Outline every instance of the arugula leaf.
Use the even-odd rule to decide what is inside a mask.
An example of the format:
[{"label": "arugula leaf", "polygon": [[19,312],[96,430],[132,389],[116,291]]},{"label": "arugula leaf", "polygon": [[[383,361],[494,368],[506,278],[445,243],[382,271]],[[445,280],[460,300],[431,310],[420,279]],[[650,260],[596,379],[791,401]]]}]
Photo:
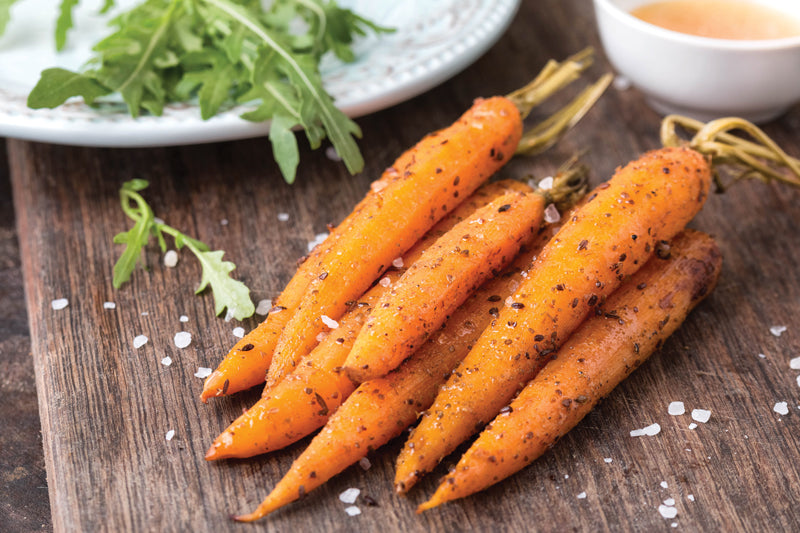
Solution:
[{"label": "arugula leaf", "polygon": [[61,0],[59,7],[59,15],[56,22],[55,33],[55,40],[56,48],[59,52],[63,49],[66,43],[67,33],[73,26],[72,12],[74,8],[79,2],[79,0]]},{"label": "arugula leaf", "polygon": [[111,93],[110,89],[102,85],[90,76],[73,72],[59,68],[50,68],[42,72],[40,79],[29,95],[27,101],[27,106],[33,109],[54,108],[62,104],[71,97],[80,95],[89,105],[98,97]]},{"label": "arugula leaf", "polygon": [[255,308],[245,284],[230,277],[229,273],[236,268],[234,263],[222,260],[224,252],[219,250],[211,252],[206,244],[188,236],[155,218],[153,211],[139,193],[149,185],[146,180],[137,179],[124,183],[120,191],[121,206],[126,215],[134,221],[134,226],[126,232],[120,233],[114,237],[114,243],[126,245],[124,251],[114,266],[113,286],[118,289],[129,280],[144,249],[148,245],[151,234],[155,236],[163,253],[167,250],[164,234],[172,236],[178,249],[186,247],[200,260],[202,271],[202,278],[196,293],[201,292],[210,285],[215,302],[215,314],[219,315],[227,308],[228,314],[240,321],[254,314]]},{"label": "arugula leaf", "polygon": [[0,36],[2,36],[5,30],[10,19],[10,11],[12,6],[17,0],[0,0]]},{"label": "arugula leaf", "polygon": [[[116,244],[126,244],[125,250],[114,266],[112,284],[114,288],[118,289],[129,280],[142,253],[143,248],[147,245],[152,227],[155,223],[154,214],[149,206],[137,192],[147,187],[147,183],[143,179],[124,183],[120,193],[120,198],[123,209],[129,217],[135,221],[134,225],[129,231],[117,234],[112,241]],[[135,205],[130,205],[130,201],[134,201]]]},{"label": "arugula leaf", "polygon": [[240,281],[232,279],[227,275],[236,268],[232,262],[222,261],[224,251],[193,251],[202,265],[202,280],[196,291],[197,295],[210,285],[215,298],[215,314],[219,315],[227,308],[228,314],[239,320],[252,316],[256,310],[249,296],[249,289]]}]

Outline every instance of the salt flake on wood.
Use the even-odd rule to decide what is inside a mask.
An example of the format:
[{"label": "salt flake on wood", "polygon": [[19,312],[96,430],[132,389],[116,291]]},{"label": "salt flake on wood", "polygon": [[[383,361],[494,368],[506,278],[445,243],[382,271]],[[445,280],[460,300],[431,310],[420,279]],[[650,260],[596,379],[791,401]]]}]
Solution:
[{"label": "salt flake on wood", "polygon": [[578,500],[579,499],[585,499],[587,496],[586,492],[581,492],[576,496]]},{"label": "salt flake on wood", "polygon": [[55,299],[51,301],[51,306],[53,310],[61,310],[67,307],[69,304],[68,300],[65,298],[61,298],[59,299]]},{"label": "salt flake on wood", "polygon": [[357,499],[360,493],[360,489],[356,488],[348,488],[339,495],[339,500],[344,503],[349,504],[353,504]]},{"label": "salt flake on wood", "polygon": [[779,326],[774,326],[770,327],[770,332],[773,336],[778,337],[787,330],[787,326],[781,325],[777,325]]},{"label": "salt flake on wood", "polygon": [[789,363],[790,369],[796,370],[800,370],[800,357],[796,357],[792,359],[791,359]]},{"label": "salt flake on wood", "polygon": [[263,299],[258,302],[256,308],[255,313],[263,316],[267,315],[273,306],[272,300],[268,299]]},{"label": "salt flake on wood", "polygon": [[171,441],[173,438],[175,434],[175,430],[171,429],[170,430],[166,432],[165,438],[167,441]]},{"label": "salt flake on wood", "polygon": [[105,310],[106,309],[112,310],[116,308],[116,304],[113,302],[104,302],[103,306]]},{"label": "salt flake on wood", "polygon": [[172,363],[172,359],[170,358],[172,357],[166,356],[160,360],[161,364],[165,366],[170,366]]},{"label": "salt flake on wood", "polygon": [[165,266],[169,268],[172,268],[176,266],[178,262],[178,253],[174,250],[168,250],[164,255],[163,261]]},{"label": "salt flake on wood", "polygon": [[287,213],[279,213],[277,216],[278,221],[283,222],[285,222],[289,220],[289,214]]},{"label": "salt flake on wood", "polygon": [[685,412],[685,407],[683,402],[679,401],[674,401],[669,404],[668,409],[668,413],[674,416],[683,415]]},{"label": "salt flake on wood", "polygon": [[630,437],[649,436],[653,436],[657,434],[661,431],[661,427],[657,422],[651,425],[644,428],[634,430],[630,431]]},{"label": "salt flake on wood", "polygon": [[361,514],[361,511],[359,507],[355,506],[349,506],[345,508],[345,511],[348,516],[356,516]]},{"label": "salt flake on wood", "polygon": [[197,371],[194,375],[196,377],[203,379],[207,377],[212,374],[212,370],[211,368],[203,367],[199,367]]},{"label": "salt flake on wood", "polygon": [[244,337],[245,332],[244,328],[240,327],[235,327],[232,332],[235,337],[240,338],[240,339]]},{"label": "salt flake on wood", "polygon": [[691,416],[693,420],[702,423],[707,423],[710,418],[711,414],[711,410],[697,409],[693,409]]},{"label": "salt flake on wood", "polygon": [[175,346],[182,349],[188,347],[191,343],[192,338],[189,332],[182,331],[175,334],[174,338],[174,342]]},{"label": "salt flake on wood", "polygon": [[148,337],[144,335],[139,335],[134,338],[133,343],[134,348],[138,349],[139,348],[145,345],[148,341]]},{"label": "salt flake on wood", "polygon": [[658,509],[661,516],[667,519],[671,519],[676,517],[678,513],[676,508],[671,506],[661,504]]},{"label": "salt flake on wood", "polygon": [[788,403],[784,401],[784,402],[776,402],[773,408],[773,411],[781,415],[787,415],[789,411],[788,408]]}]

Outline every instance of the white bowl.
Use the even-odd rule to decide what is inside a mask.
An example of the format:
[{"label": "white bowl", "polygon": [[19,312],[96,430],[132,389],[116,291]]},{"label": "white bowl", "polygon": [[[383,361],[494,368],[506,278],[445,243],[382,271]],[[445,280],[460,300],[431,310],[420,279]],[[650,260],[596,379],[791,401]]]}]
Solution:
[{"label": "white bowl", "polygon": [[[634,17],[629,11],[654,0],[593,0],[601,40],[609,60],[617,71],[644,93],[649,104],[661,113],[679,113],[705,121],[715,118],[734,115],[756,122],[765,122],[782,114],[800,99],[800,36],[779,39],[746,41],[698,37],[664,29]],[[761,0],[756,2],[774,8],[800,19],[800,0]]]}]

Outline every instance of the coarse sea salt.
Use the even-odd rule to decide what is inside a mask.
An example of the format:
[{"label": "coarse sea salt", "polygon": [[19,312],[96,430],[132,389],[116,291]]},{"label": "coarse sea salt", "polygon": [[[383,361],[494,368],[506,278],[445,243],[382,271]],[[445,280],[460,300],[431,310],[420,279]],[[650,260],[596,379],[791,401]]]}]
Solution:
[{"label": "coarse sea salt", "polygon": [[137,335],[133,340],[133,346],[137,349],[145,345],[148,341],[148,337],[144,335]]},{"label": "coarse sea salt", "polygon": [[800,385],[800,375],[798,375],[797,378],[797,383],[799,387]]},{"label": "coarse sea salt", "polygon": [[665,505],[670,506],[674,506],[676,502],[675,502],[674,498],[668,498],[663,501],[664,506]]},{"label": "coarse sea salt", "polygon": [[613,462],[613,458],[604,458],[604,462],[608,464],[609,464]]},{"label": "coarse sea salt", "polygon": [[327,327],[331,329],[335,329],[339,327],[339,325],[337,321],[331,318],[326,315],[321,315],[321,320]]},{"label": "coarse sea salt", "polygon": [[109,302],[104,302],[103,306],[104,308],[105,309],[112,310],[116,308],[116,304],[113,302]]},{"label": "coarse sea salt", "polygon": [[404,262],[402,257],[396,257],[392,262],[392,266],[396,268],[401,268],[404,266]]},{"label": "coarse sea salt", "polygon": [[693,422],[689,424],[688,428],[691,430],[695,429],[697,426],[697,424]]},{"label": "coarse sea salt", "polygon": [[349,506],[345,508],[345,513],[349,516],[356,516],[361,514],[361,511],[359,507],[355,506]]},{"label": "coarse sea salt", "polygon": [[800,357],[795,357],[790,360],[789,365],[790,369],[796,370],[800,370]]},{"label": "coarse sea salt", "polygon": [[245,329],[241,327],[237,327],[233,329],[232,333],[235,337],[239,338],[243,338],[245,334]]},{"label": "coarse sea salt", "polygon": [[613,79],[612,85],[615,89],[620,91],[624,91],[630,89],[632,83],[630,79],[624,76],[618,75]]},{"label": "coarse sea salt", "polygon": [[175,267],[178,262],[178,253],[174,250],[168,250],[164,255],[163,261],[165,266],[171,268]]},{"label": "coarse sea salt", "polygon": [[172,357],[166,356],[160,360],[161,364],[165,366],[170,366],[172,363],[172,359],[170,358]]},{"label": "coarse sea salt", "polygon": [[776,402],[773,408],[773,411],[781,415],[787,415],[789,411],[788,408],[788,403],[784,401],[785,402]]},{"label": "coarse sea salt", "polygon": [[660,486],[665,489],[669,488],[668,487],[668,483],[666,481],[662,481],[661,483],[660,481]]},{"label": "coarse sea salt", "polygon": [[552,176],[548,176],[540,180],[538,184],[538,188],[542,190],[549,190],[553,188],[554,179]]},{"label": "coarse sea salt", "polygon": [[189,317],[185,315],[181,315],[179,318],[179,320],[180,322],[185,323],[189,321]]},{"label": "coarse sea salt", "polygon": [[194,376],[203,379],[207,377],[212,374],[212,370],[211,368],[203,367],[198,367],[198,369]]},{"label": "coarse sea salt", "polygon": [[273,305],[271,299],[263,299],[258,302],[255,310],[256,314],[264,316],[268,314]]},{"label": "coarse sea salt", "polygon": [[778,337],[787,330],[787,326],[781,325],[777,326],[774,326],[770,327],[770,332],[773,336]]},{"label": "coarse sea salt", "polygon": [[356,488],[349,488],[339,494],[339,500],[346,504],[353,504],[357,499],[360,493],[360,489]]},{"label": "coarse sea salt", "polygon": [[59,298],[61,299],[55,299],[51,301],[51,306],[53,310],[61,310],[65,308],[69,305],[68,299],[64,298]]},{"label": "coarse sea salt", "polygon": [[308,243],[307,247],[307,251],[310,252],[319,244],[321,244],[328,237],[328,233],[320,233],[315,236],[313,240]]},{"label": "coarse sea salt", "polygon": [[167,441],[171,441],[173,438],[175,434],[175,430],[171,429],[166,432],[165,438]]},{"label": "coarse sea salt", "polygon": [[632,437],[649,436],[653,436],[657,434],[661,431],[661,426],[657,423],[655,423],[643,428],[630,431],[630,436]]},{"label": "coarse sea salt", "polygon": [[388,287],[391,286],[391,279],[388,277],[383,277],[379,282],[380,285],[384,287]]},{"label": "coarse sea salt", "polygon": [[281,212],[283,213],[278,213],[277,217],[278,221],[283,222],[285,222],[289,220],[289,218],[290,218],[288,213],[285,213]]},{"label": "coarse sea salt", "polygon": [[693,494],[688,494],[687,497],[688,500],[694,502],[695,500],[695,498]]},{"label": "coarse sea salt", "polygon": [[577,494],[576,498],[579,499],[585,499],[587,496],[586,492],[582,492],[578,494]]},{"label": "coarse sea salt", "polygon": [[691,415],[692,419],[698,422],[703,423],[707,423],[710,418],[711,414],[711,410],[697,409],[693,409]]},{"label": "coarse sea salt", "polygon": [[328,147],[327,147],[325,152],[326,156],[329,160],[336,161],[340,161],[343,159],[342,158],[337,151],[334,146],[330,146]]},{"label": "coarse sea salt", "polygon": [[553,223],[557,222],[562,218],[557,208],[554,204],[549,204],[546,208],[543,217],[546,223]]},{"label": "coarse sea salt", "polygon": [[679,401],[674,401],[669,404],[668,408],[668,412],[670,415],[677,416],[685,414],[685,407],[683,402]]},{"label": "coarse sea salt", "polygon": [[174,342],[175,346],[182,349],[188,347],[191,343],[192,338],[189,332],[182,331],[175,334],[174,338]]},{"label": "coarse sea salt", "polygon": [[369,459],[365,457],[362,457],[359,461],[359,465],[364,471],[369,470],[371,467],[371,463]]},{"label": "coarse sea salt", "polygon": [[667,519],[671,519],[676,517],[678,513],[677,509],[674,507],[661,504],[658,509],[661,516]]}]

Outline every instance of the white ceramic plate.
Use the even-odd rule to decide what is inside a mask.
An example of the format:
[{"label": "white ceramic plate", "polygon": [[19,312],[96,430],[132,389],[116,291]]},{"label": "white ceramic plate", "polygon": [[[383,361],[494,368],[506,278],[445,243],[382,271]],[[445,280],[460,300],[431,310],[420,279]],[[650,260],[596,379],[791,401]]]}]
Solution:
[{"label": "white ceramic plate", "polygon": [[[206,121],[201,120],[197,107],[190,104],[169,105],[160,117],[148,116],[132,119],[119,101],[104,102],[97,108],[90,108],[77,99],[52,110],[30,110],[25,104],[27,96],[43,69],[55,66],[76,70],[89,58],[92,44],[107,34],[106,17],[96,16],[100,0],[83,0],[74,15],[75,27],[69,34],[67,49],[60,53],[55,53],[52,34],[56,10],[53,0],[19,0],[12,9],[11,21],[0,41],[0,136],[74,145],[127,147],[190,144],[261,136],[268,132],[268,124],[254,124],[238,118],[245,108],[232,108]],[[379,24],[396,28],[394,34],[366,37],[355,44],[356,62],[345,64],[331,57],[324,58],[321,68],[326,88],[346,115],[356,117],[388,107],[422,93],[456,74],[482,55],[500,36],[513,18],[520,0],[341,0],[339,4],[350,8]],[[132,0],[125,0],[121,5],[131,5]]]}]

